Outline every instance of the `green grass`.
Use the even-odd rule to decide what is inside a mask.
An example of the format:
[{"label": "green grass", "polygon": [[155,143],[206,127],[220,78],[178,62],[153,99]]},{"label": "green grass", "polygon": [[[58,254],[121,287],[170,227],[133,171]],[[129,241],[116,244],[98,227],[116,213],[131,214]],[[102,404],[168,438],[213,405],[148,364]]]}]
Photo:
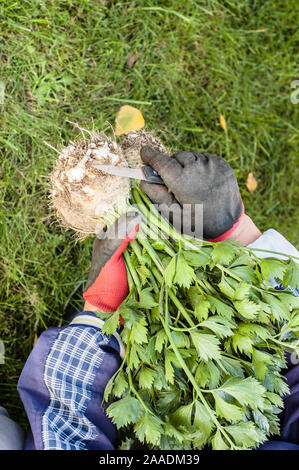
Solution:
[{"label": "green grass", "polygon": [[[175,0],[87,1],[66,0],[41,2],[37,0],[8,0],[0,2],[1,31],[0,42],[0,80],[5,84],[5,102],[0,107],[0,145],[1,165],[0,200],[1,233],[0,336],[6,346],[6,364],[0,366],[0,405],[5,405],[13,416],[26,425],[24,412],[16,391],[16,384],[23,365],[32,348],[35,334],[50,326],[60,324],[66,303],[88,272],[91,252],[91,240],[76,244],[72,231],[66,231],[51,217],[48,202],[49,175],[57,155],[44,145],[45,140],[57,148],[77,136],[77,132],[66,120],[74,121],[87,128],[108,129],[121,105],[125,103],[135,105],[142,111],[149,129],[154,129],[164,142],[174,150],[189,148],[208,151],[226,158],[236,171],[247,212],[262,230],[272,227],[280,231],[295,244],[299,242],[298,223],[298,129],[299,105],[291,104],[291,82],[299,78],[298,63],[298,2],[294,0],[184,1]],[[245,188],[248,171],[252,171],[260,184],[252,196]],[[128,69],[126,62],[131,53],[140,54],[133,68]],[[219,114],[225,115],[227,123],[227,139],[219,123]]]}]

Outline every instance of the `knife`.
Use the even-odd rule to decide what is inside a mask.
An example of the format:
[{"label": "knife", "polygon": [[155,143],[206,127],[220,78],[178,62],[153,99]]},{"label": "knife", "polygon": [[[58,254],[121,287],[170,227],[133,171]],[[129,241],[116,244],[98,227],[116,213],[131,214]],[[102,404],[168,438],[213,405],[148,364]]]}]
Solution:
[{"label": "knife", "polygon": [[149,166],[144,166],[140,168],[131,168],[108,165],[94,164],[93,167],[108,174],[117,176],[130,178],[147,181],[149,183],[165,185],[165,184],[156,171]]}]

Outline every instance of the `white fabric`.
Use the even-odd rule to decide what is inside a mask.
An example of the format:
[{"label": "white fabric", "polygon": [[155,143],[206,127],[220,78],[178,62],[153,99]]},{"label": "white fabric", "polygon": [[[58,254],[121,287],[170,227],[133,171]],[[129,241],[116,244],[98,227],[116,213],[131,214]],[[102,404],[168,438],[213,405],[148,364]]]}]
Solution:
[{"label": "white fabric", "polygon": [[[270,229],[265,232],[253,243],[248,245],[249,248],[262,249],[269,250],[277,252],[285,253],[287,255],[291,255],[299,257],[299,253],[297,249],[284,237],[280,233],[273,229]],[[256,251],[255,254],[260,258],[274,257],[281,259],[288,259],[284,256],[278,255],[261,251]],[[298,259],[293,259],[298,263],[299,261]]]},{"label": "white fabric", "polygon": [[[104,323],[104,321],[97,317],[86,314],[85,316],[84,313],[83,313],[74,318],[70,324],[79,324],[83,325],[96,327],[100,329],[101,330]],[[120,350],[119,354],[122,360],[124,359],[126,352],[124,344],[118,332],[116,332],[111,336],[114,336],[118,342]]]}]

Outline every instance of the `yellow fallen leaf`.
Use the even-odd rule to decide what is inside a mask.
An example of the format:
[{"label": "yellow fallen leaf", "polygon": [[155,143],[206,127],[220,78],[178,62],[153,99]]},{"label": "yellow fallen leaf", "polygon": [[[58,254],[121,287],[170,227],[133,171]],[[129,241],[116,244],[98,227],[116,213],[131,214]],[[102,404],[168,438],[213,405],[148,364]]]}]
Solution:
[{"label": "yellow fallen leaf", "polygon": [[223,130],[226,131],[226,121],[223,115],[221,114],[219,118],[220,122],[220,124]]},{"label": "yellow fallen leaf", "polygon": [[118,136],[128,133],[133,130],[137,131],[144,127],[145,123],[142,113],[137,109],[129,105],[123,105],[120,109],[116,116],[115,135]]},{"label": "yellow fallen leaf", "polygon": [[257,189],[258,185],[258,183],[253,175],[253,173],[251,172],[248,174],[246,186],[250,193],[252,193]]}]

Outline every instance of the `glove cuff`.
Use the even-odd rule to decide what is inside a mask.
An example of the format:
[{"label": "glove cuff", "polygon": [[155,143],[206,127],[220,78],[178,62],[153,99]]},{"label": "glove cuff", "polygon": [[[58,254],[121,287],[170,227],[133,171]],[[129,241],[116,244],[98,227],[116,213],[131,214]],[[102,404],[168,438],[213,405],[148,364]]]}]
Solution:
[{"label": "glove cuff", "polygon": [[116,311],[120,304],[124,301],[127,296],[129,291],[126,270],[125,264],[122,255],[118,260],[113,262],[109,261],[102,269],[97,279],[83,294],[84,299],[94,306],[105,312],[112,312]]},{"label": "glove cuff", "polygon": [[83,294],[84,299],[90,303],[92,305],[98,308],[100,311],[105,312],[115,312],[126,297],[127,297],[128,293],[127,291],[124,293],[120,292],[118,296],[116,296],[114,292],[108,300],[105,295],[105,294],[100,293],[88,294],[88,290],[87,292]]},{"label": "glove cuff", "polygon": [[228,239],[237,228],[239,225],[245,213],[245,210],[244,205],[242,200],[242,211],[238,219],[229,230],[217,237],[213,239],[207,239],[207,241],[216,242],[224,241]]}]

